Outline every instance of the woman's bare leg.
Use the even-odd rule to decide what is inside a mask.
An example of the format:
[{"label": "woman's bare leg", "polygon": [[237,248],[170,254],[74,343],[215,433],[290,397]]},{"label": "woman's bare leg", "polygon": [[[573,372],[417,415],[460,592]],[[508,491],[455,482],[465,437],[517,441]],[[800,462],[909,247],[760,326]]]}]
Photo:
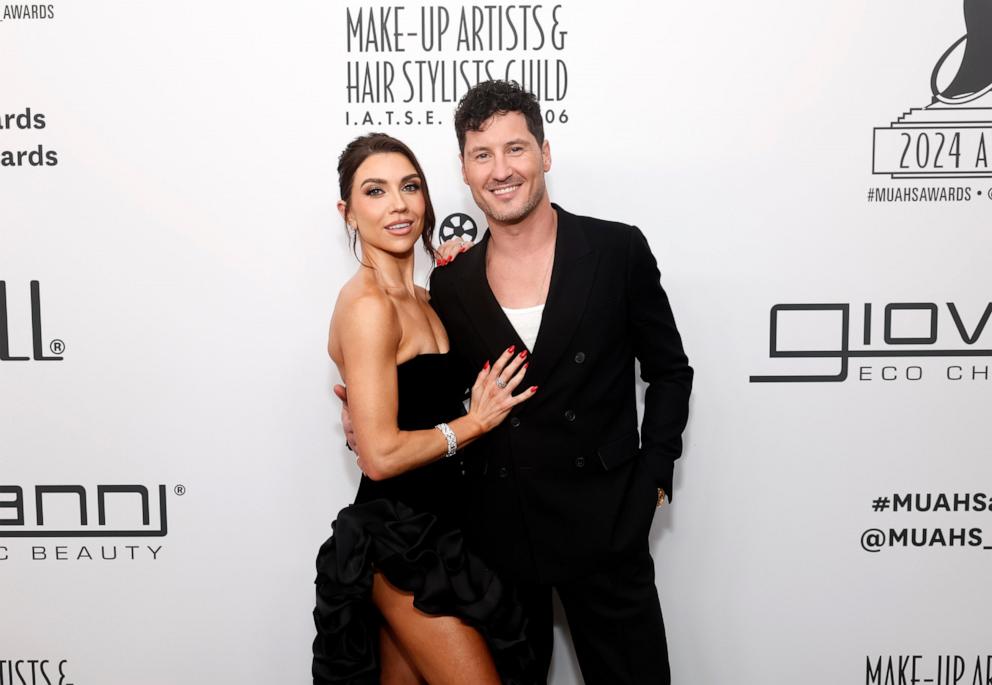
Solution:
[{"label": "woman's bare leg", "polygon": [[399,644],[402,652],[409,656],[416,671],[432,685],[500,685],[500,680],[487,645],[478,631],[452,616],[431,616],[414,608],[412,594],[404,592],[391,584],[380,572],[376,572],[373,581],[373,600],[388,624],[390,632]]},{"label": "woman's bare leg", "polygon": [[417,673],[410,660],[396,640],[388,626],[380,628],[380,685],[425,685],[426,683]]}]

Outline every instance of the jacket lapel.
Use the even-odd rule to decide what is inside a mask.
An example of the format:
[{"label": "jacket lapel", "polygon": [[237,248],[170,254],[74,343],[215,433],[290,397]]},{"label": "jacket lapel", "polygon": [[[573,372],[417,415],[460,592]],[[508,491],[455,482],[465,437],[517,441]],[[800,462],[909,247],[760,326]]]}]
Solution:
[{"label": "jacket lapel", "polygon": [[571,341],[583,315],[595,274],[597,255],[591,248],[585,236],[583,228],[576,217],[553,205],[558,213],[558,225],[554,261],[548,294],[537,339],[534,348],[529,371],[525,380],[526,385],[542,385],[546,380]]},{"label": "jacket lapel", "polygon": [[490,236],[488,230],[480,244],[458,258],[468,261],[468,273],[464,280],[460,282],[457,292],[469,320],[475,329],[486,351],[490,362],[494,361],[511,345],[515,345],[518,352],[525,348],[524,344],[504,313],[489,285],[486,273],[486,257]]},{"label": "jacket lapel", "polygon": [[[582,318],[594,278],[598,254],[591,249],[581,225],[576,217],[553,205],[558,214],[558,224],[554,260],[548,294],[537,338],[529,360],[530,367],[521,387],[543,384],[569,344]],[[468,273],[457,292],[467,314],[491,360],[495,360],[511,343],[519,351],[525,346],[496,299],[489,285],[486,273],[486,256],[490,235],[487,231],[481,243],[459,258],[468,261]]]}]

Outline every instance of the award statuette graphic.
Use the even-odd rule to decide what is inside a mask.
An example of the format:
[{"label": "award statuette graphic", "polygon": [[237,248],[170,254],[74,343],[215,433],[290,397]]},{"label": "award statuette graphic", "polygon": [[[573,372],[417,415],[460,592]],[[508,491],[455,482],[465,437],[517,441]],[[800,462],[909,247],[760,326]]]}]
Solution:
[{"label": "award statuette graphic", "polygon": [[[992,144],[992,0],[964,0],[965,35],[953,42],[935,64],[930,79],[932,102],[924,107],[911,109],[887,127],[874,128],[873,174],[888,175],[892,178],[992,178],[992,168],[989,164],[989,148]],[[960,61],[955,72],[951,66],[954,60]]]}]

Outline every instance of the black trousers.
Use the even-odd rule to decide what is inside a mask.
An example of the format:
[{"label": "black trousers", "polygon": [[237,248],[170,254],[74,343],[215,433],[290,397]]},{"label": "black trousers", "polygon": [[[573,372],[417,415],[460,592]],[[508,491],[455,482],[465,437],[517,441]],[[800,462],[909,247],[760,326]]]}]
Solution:
[{"label": "black trousers", "polygon": [[653,562],[646,548],[643,554],[618,562],[606,569],[581,578],[551,585],[520,584],[518,590],[529,617],[528,638],[538,659],[533,678],[534,683],[546,683],[553,650],[552,586],[557,591],[568,622],[581,672],[586,685],[670,685],[671,681],[665,630],[655,582]]}]

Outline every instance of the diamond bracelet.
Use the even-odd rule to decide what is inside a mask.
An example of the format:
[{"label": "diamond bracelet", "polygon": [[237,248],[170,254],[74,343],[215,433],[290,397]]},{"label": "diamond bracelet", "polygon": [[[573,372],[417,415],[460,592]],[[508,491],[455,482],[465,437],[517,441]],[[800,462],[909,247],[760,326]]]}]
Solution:
[{"label": "diamond bracelet", "polygon": [[445,423],[440,423],[435,426],[443,435],[447,443],[447,453],[443,456],[448,457],[453,456],[457,450],[457,439],[452,429]]}]

